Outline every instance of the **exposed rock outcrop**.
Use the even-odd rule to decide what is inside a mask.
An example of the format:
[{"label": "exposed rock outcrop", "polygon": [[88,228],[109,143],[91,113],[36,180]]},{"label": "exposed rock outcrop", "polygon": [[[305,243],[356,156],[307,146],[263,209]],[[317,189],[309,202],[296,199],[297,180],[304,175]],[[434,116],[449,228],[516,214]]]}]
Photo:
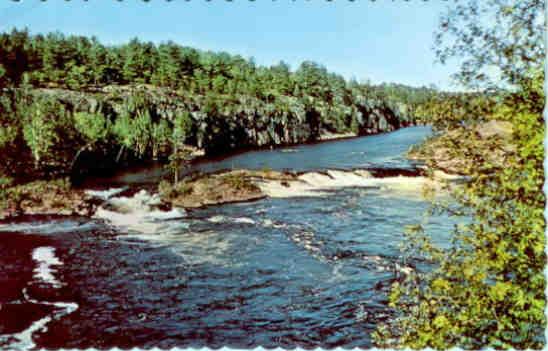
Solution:
[{"label": "exposed rock outcrop", "polygon": [[272,171],[242,170],[223,171],[212,174],[198,175],[180,182],[175,186],[166,182],[161,183],[159,187],[159,193],[163,202],[175,207],[194,208],[225,203],[251,201],[267,197],[279,198],[324,196],[334,189],[348,187],[355,187],[379,189],[386,193],[409,194],[416,196],[422,196],[425,188],[434,189],[441,192],[446,182],[460,181],[462,177],[449,175],[439,171],[434,173],[432,178],[426,177],[419,171],[411,175],[396,174],[385,177],[375,177],[375,173],[362,169],[352,170],[330,170],[300,173]]},{"label": "exposed rock outcrop", "polygon": [[515,147],[511,142],[512,126],[509,122],[493,120],[487,122],[445,132],[429,139],[422,144],[414,147],[407,154],[408,158],[425,162],[432,168],[452,174],[460,174],[465,175],[470,174],[480,161],[485,165],[490,165],[494,167],[503,167],[505,158],[507,154],[514,151]]},{"label": "exposed rock outcrop", "polygon": [[267,196],[257,184],[258,180],[270,179],[282,182],[296,178],[293,174],[271,171],[262,171],[236,170],[204,175],[199,175],[181,182],[176,185],[172,185],[165,182],[160,183],[159,188],[159,192],[163,201],[177,207],[192,208],[225,203],[249,201],[260,199]]},{"label": "exposed rock outcrop", "polygon": [[[99,112],[112,117],[121,113],[137,98],[140,104],[146,107],[154,119],[174,120],[176,116],[186,111],[190,113],[193,122],[189,143],[205,150],[208,155],[224,153],[229,150],[247,148],[296,144],[321,140],[327,135],[344,133],[346,135],[364,135],[390,131],[414,124],[412,118],[408,116],[406,106],[402,104],[393,104],[375,99],[360,98],[349,110],[344,112],[347,116],[344,121],[339,121],[326,105],[308,105],[293,96],[280,96],[276,101],[268,102],[249,96],[239,96],[236,100],[220,97],[222,109],[208,109],[208,98],[201,95],[185,95],[169,89],[145,85],[138,86],[109,86],[83,92],[60,89],[35,89],[32,94],[53,96],[73,111]],[[354,120],[355,125],[351,131],[349,118]]]},{"label": "exposed rock outcrop", "polygon": [[82,191],[71,188],[68,182],[64,180],[58,180],[54,181],[37,181],[1,190],[4,198],[0,203],[0,219],[6,218],[11,216],[40,214],[45,215],[77,215],[88,216],[93,212],[94,206],[93,201]]}]

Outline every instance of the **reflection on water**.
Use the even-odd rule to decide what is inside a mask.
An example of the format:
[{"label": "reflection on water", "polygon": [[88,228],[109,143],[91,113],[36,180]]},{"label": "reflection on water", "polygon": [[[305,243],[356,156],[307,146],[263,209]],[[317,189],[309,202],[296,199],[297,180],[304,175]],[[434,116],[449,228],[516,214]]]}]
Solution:
[{"label": "reflection on water", "polygon": [[[429,126],[419,126],[401,129],[394,132],[350,139],[329,141],[315,144],[295,146],[270,150],[251,151],[238,154],[214,161],[204,161],[196,163],[184,172],[191,172],[198,171],[205,172],[211,172],[224,169],[261,169],[307,171],[330,169],[375,168],[409,168],[413,167],[413,162],[406,159],[404,154],[410,146],[419,143],[433,133]],[[108,181],[126,184],[131,183],[139,183],[156,182],[159,177],[166,172],[163,167],[158,166],[129,172],[123,172]]]}]

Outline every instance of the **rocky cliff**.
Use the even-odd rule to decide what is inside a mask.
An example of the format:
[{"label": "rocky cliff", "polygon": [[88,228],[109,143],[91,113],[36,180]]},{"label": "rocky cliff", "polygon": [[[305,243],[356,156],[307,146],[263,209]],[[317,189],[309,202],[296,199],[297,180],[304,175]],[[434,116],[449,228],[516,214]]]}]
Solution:
[{"label": "rocky cliff", "polygon": [[35,89],[32,94],[53,96],[72,111],[101,112],[113,119],[133,104],[146,108],[154,119],[165,119],[172,122],[177,115],[188,111],[192,119],[192,128],[186,142],[197,147],[205,149],[207,155],[218,154],[236,149],[285,145],[319,141],[324,133],[348,133],[356,135],[365,135],[391,131],[414,124],[412,118],[406,114],[406,106],[402,104],[390,104],[384,101],[361,98],[350,108],[342,111],[320,102],[314,106],[314,101],[307,102],[292,96],[283,96],[269,102],[243,95],[235,99],[218,96],[187,95],[167,89],[143,85],[139,86],[110,86],[85,92],[60,89]]},{"label": "rocky cliff", "polygon": [[[223,154],[234,150],[297,144],[335,138],[386,132],[414,124],[403,105],[357,95],[350,101],[327,101],[309,96],[276,95],[266,99],[247,95],[199,94],[146,85],[108,86],[77,91],[57,88],[34,88],[3,90],[0,107],[7,128],[0,138],[0,150],[5,162],[0,167],[0,173],[19,181],[60,177],[68,175],[80,177],[91,172],[99,173],[120,168],[126,164],[151,160],[165,160],[177,149],[187,146],[198,148],[207,156]],[[185,120],[185,132],[176,134],[176,126],[180,124]]]}]

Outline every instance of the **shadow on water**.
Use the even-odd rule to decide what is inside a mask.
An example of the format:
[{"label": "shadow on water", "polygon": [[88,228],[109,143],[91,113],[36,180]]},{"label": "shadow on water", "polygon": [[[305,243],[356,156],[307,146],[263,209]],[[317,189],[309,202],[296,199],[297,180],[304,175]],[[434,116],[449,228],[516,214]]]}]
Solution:
[{"label": "shadow on water", "polygon": [[[308,144],[269,149],[242,151],[209,159],[204,158],[196,161],[190,167],[183,169],[183,173],[203,172],[207,173],[227,169],[269,169],[281,171],[288,170],[299,172],[329,169],[341,169],[364,168],[383,169],[398,168],[413,171],[416,163],[405,158],[404,154],[410,146],[419,143],[432,134],[432,129],[428,126],[417,126],[398,130],[394,132],[340,140],[333,140],[312,144]],[[157,183],[160,178],[167,173],[164,167],[158,163],[146,165],[142,167],[134,167],[110,177],[87,180],[84,186],[114,184],[136,184]]]}]

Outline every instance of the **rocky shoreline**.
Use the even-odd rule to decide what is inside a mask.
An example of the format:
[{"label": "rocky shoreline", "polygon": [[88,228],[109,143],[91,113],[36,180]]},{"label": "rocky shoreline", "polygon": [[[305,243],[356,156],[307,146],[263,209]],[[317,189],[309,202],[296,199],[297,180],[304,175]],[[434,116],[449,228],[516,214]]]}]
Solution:
[{"label": "rocky shoreline", "polygon": [[13,187],[4,191],[6,197],[0,207],[0,219],[8,219],[23,215],[74,215],[91,217],[113,198],[132,196],[140,192],[149,193],[156,198],[154,206],[166,209],[192,209],[238,202],[248,202],[270,197],[324,196],[331,189],[345,187],[358,187],[381,188],[412,193],[420,195],[425,187],[439,191],[443,190],[443,182],[459,180],[460,176],[450,174],[437,170],[431,172],[432,177],[426,177],[427,170],[419,170],[414,174],[408,170],[403,170],[398,174],[376,176],[374,172],[362,169],[346,170],[328,170],[319,172],[283,172],[268,170],[241,170],[225,170],[214,173],[192,175],[175,184],[164,181],[160,182],[157,189],[117,189],[105,191],[88,191],[72,188],[67,180],[39,181]]},{"label": "rocky shoreline", "polygon": [[174,118],[184,112],[189,112],[192,122],[192,127],[187,139],[190,144],[204,150],[208,156],[224,153],[228,150],[262,147],[292,145],[310,142],[367,135],[391,131],[416,124],[415,119],[408,115],[408,108],[405,104],[392,103],[372,98],[362,97],[356,101],[354,108],[355,130],[351,131],[349,125],[337,125],[326,116],[324,111],[318,106],[311,108],[304,105],[293,97],[283,97],[281,101],[291,107],[286,114],[279,116],[271,116],[272,105],[251,97],[241,96],[228,111],[216,111],[217,114],[205,113],[205,97],[185,94],[169,89],[142,84],[135,85],[112,85],[85,91],[77,91],[58,88],[36,88],[31,93],[34,98],[47,96],[58,101],[68,109],[92,113],[100,112],[114,116],[121,114],[134,99],[138,99],[155,119],[173,122]]},{"label": "rocky shoreline", "polygon": [[[477,164],[475,160],[481,158],[483,164],[489,164],[495,169],[503,166],[506,155],[513,152],[515,148],[511,142],[512,130],[512,125],[505,121],[492,120],[487,122],[477,124],[467,127],[444,132],[427,140],[423,143],[411,148],[406,155],[409,159],[425,162],[429,168],[451,174],[462,175],[468,175]],[[451,147],[459,144],[460,148]]]},{"label": "rocky shoreline", "polygon": [[[375,184],[374,179],[383,179],[384,175],[378,176],[367,170],[354,170],[346,171],[328,170],[324,172],[297,173],[266,170],[245,170],[227,170],[206,174],[194,174],[182,180],[176,185],[163,181],[158,185],[157,192],[163,205],[167,207],[190,209],[236,202],[247,202],[269,197],[300,195],[301,196],[315,196],[322,193],[317,188],[337,186],[360,186],[364,184]],[[401,174],[387,175],[393,178],[405,176],[411,188],[420,182],[440,190],[439,181],[452,181],[466,176],[473,163],[470,159],[449,152],[446,142],[463,141],[477,143],[482,150],[489,145],[493,151],[487,155],[493,165],[501,165],[505,154],[512,151],[514,147],[508,142],[512,132],[507,122],[491,121],[470,128],[440,134],[411,149],[406,153],[409,159],[422,161],[426,164],[421,174],[413,175]],[[104,199],[99,198],[84,190],[71,187],[67,179],[47,181],[37,181],[11,187],[4,185],[0,192],[0,219],[6,219],[22,215],[44,214],[92,216]],[[347,135],[330,135],[327,139],[350,137]],[[493,141],[498,141],[498,147],[493,148]],[[405,182],[400,178],[400,186]],[[423,176],[430,173],[430,178]]]},{"label": "rocky shoreline", "polygon": [[0,190],[2,198],[0,200],[0,219],[6,219],[23,215],[68,215],[91,216],[96,208],[97,202],[94,198],[89,196],[82,190],[76,189],[71,186],[68,180],[64,179],[47,181],[37,181],[5,188]]}]

